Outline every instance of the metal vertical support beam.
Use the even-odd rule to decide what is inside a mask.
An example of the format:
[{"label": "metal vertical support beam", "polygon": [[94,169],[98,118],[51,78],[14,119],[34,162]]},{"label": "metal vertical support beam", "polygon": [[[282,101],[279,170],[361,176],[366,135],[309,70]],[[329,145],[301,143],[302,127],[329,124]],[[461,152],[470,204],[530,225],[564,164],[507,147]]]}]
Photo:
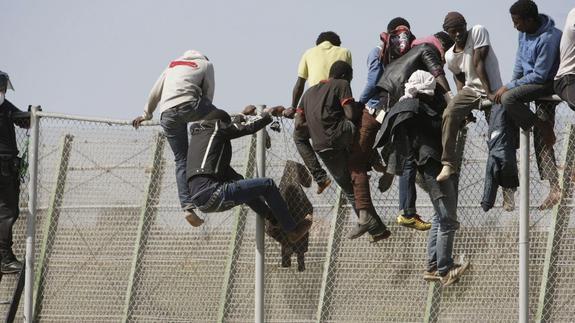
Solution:
[{"label": "metal vertical support beam", "polygon": [[[265,255],[264,244],[265,246],[264,231],[264,218],[260,215],[256,215],[256,225],[255,242],[256,246],[255,255],[255,318],[254,322],[259,323],[263,323],[265,315],[264,306],[264,301]],[[257,132],[256,155],[258,177],[265,177],[265,163],[266,159],[265,154],[265,144],[264,129]],[[259,114],[265,109],[265,105],[260,105],[256,107]]]},{"label": "metal vertical support beam", "polygon": [[529,137],[530,139],[529,130],[520,130],[520,146],[519,193],[520,202],[519,207],[520,218],[519,229],[519,323],[529,323],[529,232],[529,148]]},{"label": "metal vertical support beam", "polygon": [[572,209],[570,201],[573,195],[574,185],[572,178],[575,170],[575,126],[571,125],[569,129],[568,140],[565,141],[564,148],[565,153],[564,170],[561,176],[560,181],[562,185],[561,197],[559,202],[553,209],[553,213],[550,225],[548,231],[547,244],[538,305],[535,322],[548,322],[550,318],[548,318],[550,306],[553,300],[554,285],[552,279],[556,271],[556,267],[557,255],[564,232],[568,227],[570,214]]},{"label": "metal vertical support beam", "polygon": [[153,153],[151,157],[151,172],[145,195],[145,200],[140,212],[139,222],[137,232],[137,236],[135,242],[132,263],[126,293],[123,317],[123,322],[129,321],[131,317],[131,311],[133,304],[134,296],[137,286],[137,275],[140,271],[141,263],[147,242],[151,223],[152,223],[157,211],[156,207],[161,188],[161,181],[164,165],[163,158],[163,154],[165,142],[164,134],[158,133],[155,136],[155,145]]},{"label": "metal vertical support beam", "polygon": [[38,181],[37,176],[38,172],[39,122],[39,118],[37,114],[39,110],[39,106],[33,106],[31,109],[31,121],[30,125],[31,129],[30,154],[30,167],[29,196],[29,216],[27,219],[26,244],[25,267],[26,265],[25,278],[24,322],[32,322],[33,312],[34,307],[33,302],[34,270],[34,256],[35,234],[35,226],[37,206],[37,185]]},{"label": "metal vertical support beam", "polygon": [[337,192],[337,197],[332,218],[330,225],[330,233],[328,241],[326,258],[324,264],[319,300],[316,316],[316,322],[321,322],[323,317],[327,318],[331,300],[332,290],[328,285],[333,281],[334,269],[341,244],[343,227],[346,216],[346,212],[344,212],[343,203],[345,200],[341,188],[338,187]]},{"label": "metal vertical support beam", "polygon": [[[438,316],[440,312],[441,298],[441,288],[439,283],[430,283],[428,289],[427,298],[424,316],[424,322],[433,323],[438,321]],[[466,127],[459,131],[457,140],[456,145],[456,154],[457,162],[456,167],[457,171],[456,174],[451,176],[457,176],[456,181],[456,192],[458,192],[460,176],[465,148],[468,128]]]},{"label": "metal vertical support beam", "polygon": [[[226,306],[230,303],[233,279],[235,275],[235,266],[238,260],[243,239],[245,232],[245,226],[249,207],[243,205],[235,209],[235,224],[231,236],[229,249],[226,266],[224,274],[224,283],[221,290],[222,294],[221,295],[218,316],[218,322],[224,322],[226,315]],[[244,166],[244,170],[243,174],[245,178],[250,178],[254,176],[255,164],[255,150],[256,136],[251,136],[245,159]]]},{"label": "metal vertical support beam", "polygon": [[44,278],[44,273],[48,264],[49,253],[51,252],[55,234],[55,231],[50,229],[57,227],[60,211],[62,203],[67,175],[73,136],[69,134],[65,134],[61,139],[58,169],[54,183],[47,212],[45,218],[41,245],[40,246],[40,254],[38,258],[38,267],[36,271],[34,285],[34,321],[38,321],[38,315],[39,315],[43,298]]}]

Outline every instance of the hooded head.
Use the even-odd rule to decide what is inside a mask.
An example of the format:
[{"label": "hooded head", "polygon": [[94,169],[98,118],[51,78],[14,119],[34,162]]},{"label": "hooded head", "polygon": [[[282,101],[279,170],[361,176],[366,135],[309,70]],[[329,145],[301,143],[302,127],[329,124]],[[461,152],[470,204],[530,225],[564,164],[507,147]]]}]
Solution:
[{"label": "hooded head", "polygon": [[196,50],[188,50],[184,52],[184,53],[180,58],[179,56],[178,60],[186,60],[203,59],[208,60],[208,58],[200,52]]}]

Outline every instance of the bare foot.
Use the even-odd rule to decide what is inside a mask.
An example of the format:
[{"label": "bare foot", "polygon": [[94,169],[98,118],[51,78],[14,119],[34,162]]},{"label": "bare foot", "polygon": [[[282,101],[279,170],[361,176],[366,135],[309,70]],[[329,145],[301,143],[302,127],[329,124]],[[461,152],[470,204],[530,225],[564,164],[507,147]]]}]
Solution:
[{"label": "bare foot", "polygon": [[504,188],[503,191],[503,209],[508,212],[514,211],[515,207],[515,203],[514,196],[515,191],[512,189],[508,189]]},{"label": "bare foot", "polygon": [[555,205],[559,202],[561,193],[559,189],[552,189],[547,197],[538,208],[540,210],[544,210],[552,208]]},{"label": "bare foot", "polygon": [[555,137],[553,125],[549,122],[545,122],[545,121],[540,120],[534,125],[540,130],[544,144],[550,147],[551,147],[555,144],[556,140],[556,135]]},{"label": "bare foot", "polygon": [[451,175],[455,173],[455,171],[453,167],[446,165],[444,165],[441,171],[437,177],[436,178],[436,179],[438,182],[447,180],[449,177]]}]

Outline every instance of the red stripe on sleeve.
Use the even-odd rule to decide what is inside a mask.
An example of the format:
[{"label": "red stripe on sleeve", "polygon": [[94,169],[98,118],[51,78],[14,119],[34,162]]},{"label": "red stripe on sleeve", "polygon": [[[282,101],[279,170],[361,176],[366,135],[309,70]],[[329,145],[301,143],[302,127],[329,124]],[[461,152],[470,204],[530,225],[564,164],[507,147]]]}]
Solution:
[{"label": "red stripe on sleeve", "polygon": [[188,66],[194,69],[197,69],[198,67],[198,66],[195,62],[183,61],[172,61],[169,66],[169,68],[172,68],[176,66]]},{"label": "red stripe on sleeve", "polygon": [[350,98],[346,98],[342,100],[341,101],[341,105],[343,106],[350,103],[354,101],[354,98],[352,97],[348,97]]}]

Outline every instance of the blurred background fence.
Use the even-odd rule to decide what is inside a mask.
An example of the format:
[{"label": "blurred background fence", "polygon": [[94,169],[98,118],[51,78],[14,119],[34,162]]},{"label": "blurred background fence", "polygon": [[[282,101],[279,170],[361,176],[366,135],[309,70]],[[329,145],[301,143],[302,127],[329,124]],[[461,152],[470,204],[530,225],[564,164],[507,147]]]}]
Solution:
[{"label": "blurred background fence", "polygon": [[[201,227],[193,228],[185,221],[177,200],[173,156],[159,126],[148,126],[135,130],[128,125],[78,119],[74,120],[44,114],[40,122],[34,300],[36,322],[160,322],[254,322],[254,284],[255,214],[243,206],[224,213],[207,215]],[[456,234],[455,255],[471,261],[471,267],[458,283],[445,289],[422,280],[426,262],[426,234],[399,226],[394,222],[398,212],[397,180],[385,193],[378,192],[377,185],[380,174],[372,172],[372,194],[377,211],[393,233],[389,239],[373,244],[366,237],[350,241],[344,236],[355,223],[355,216],[333,183],[321,196],[316,194],[316,185],[301,188],[313,206],[314,223],[310,233],[304,268],[298,270],[297,251],[291,258],[293,264],[288,268],[280,244],[266,234],[265,317],[268,322],[516,322],[518,317],[518,207],[513,209],[513,191],[509,194],[504,211],[501,190],[494,208],[485,214],[480,206],[485,179],[487,126],[483,112],[476,112],[477,122],[470,124],[460,137],[459,146],[462,153],[458,213],[462,227]],[[561,196],[560,203],[549,209],[537,209],[550,191],[549,180],[540,180],[534,149],[531,154],[530,189],[530,316],[532,321],[571,322],[575,314],[575,218],[572,210],[573,171],[575,135],[572,130],[573,112],[561,103],[557,108],[555,153]],[[281,132],[268,130],[271,146],[266,153],[266,175],[281,185],[282,179],[294,177],[285,170],[286,162],[301,161],[291,138],[293,122],[280,118]],[[248,177],[257,176],[255,164],[255,136],[233,140],[233,167]],[[15,254],[23,259],[27,208],[27,179],[22,184],[21,204],[22,214],[15,226]],[[417,212],[429,221],[433,211],[427,194],[418,188]],[[17,280],[12,276],[5,276],[0,285],[0,300],[8,299]],[[542,157],[544,167],[553,172],[554,167],[548,154]],[[18,133],[22,151],[27,142],[26,131]],[[291,203],[298,203],[301,196],[288,197]],[[17,317],[22,318],[22,304]]]}]

